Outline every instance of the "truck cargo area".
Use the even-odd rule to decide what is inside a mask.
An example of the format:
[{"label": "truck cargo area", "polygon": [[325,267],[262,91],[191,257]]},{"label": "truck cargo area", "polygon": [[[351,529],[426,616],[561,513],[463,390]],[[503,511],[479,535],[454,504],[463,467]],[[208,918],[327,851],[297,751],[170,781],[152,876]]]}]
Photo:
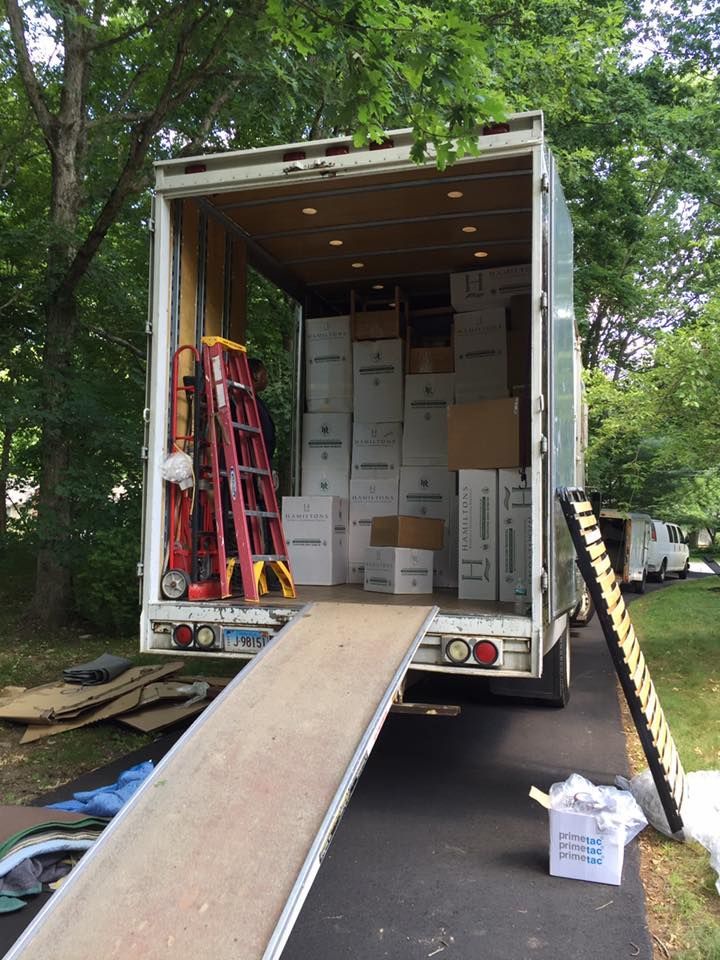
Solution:
[{"label": "truck cargo area", "polygon": [[[424,668],[456,671],[444,656],[452,637],[499,637],[506,675],[539,676],[543,654],[561,634],[575,600],[574,557],[548,489],[573,482],[578,468],[575,427],[579,377],[571,303],[571,237],[561,189],[544,144],[541,113],[522,114],[479,138],[479,156],[466,157],[446,170],[410,162],[408,131],[390,132],[383,143],[358,150],[343,138],[158,163],[152,312],[153,382],[151,389],[143,580],[142,646],[144,650],[171,651],[173,624],[184,620],[218,625],[216,653],[241,652],[225,640],[229,623],[263,634],[261,646],[307,603],[322,601],[375,605],[437,606],[438,611],[414,662]],[[366,592],[360,582],[313,586],[299,582],[295,599],[271,591],[254,606],[237,597],[193,605],[161,595],[160,585],[171,523],[163,486],[157,479],[158,463],[168,450],[169,359],[181,344],[199,345],[205,335],[245,343],[248,329],[247,270],[257,271],[297,303],[294,356],[292,477],[290,493],[308,495],[301,487],[301,451],[306,400],[304,341],[307,318],[342,316],[358,309],[371,328],[377,318],[395,316],[402,325],[405,372],[416,372],[417,351],[453,353],[454,321],[450,276],[480,269],[491,270],[525,264],[523,329],[508,341],[511,387],[504,395],[526,398],[530,415],[526,428],[528,509],[531,490],[532,572],[522,593],[511,600],[459,598],[457,586],[417,595]],[[548,373],[551,348],[563,360],[558,373]],[[191,374],[191,354],[181,360],[180,376]],[[543,248],[549,240],[557,241],[558,257]],[[541,292],[556,289],[555,305]],[[501,294],[515,295],[511,281]],[[556,320],[563,339],[555,343]]]}]

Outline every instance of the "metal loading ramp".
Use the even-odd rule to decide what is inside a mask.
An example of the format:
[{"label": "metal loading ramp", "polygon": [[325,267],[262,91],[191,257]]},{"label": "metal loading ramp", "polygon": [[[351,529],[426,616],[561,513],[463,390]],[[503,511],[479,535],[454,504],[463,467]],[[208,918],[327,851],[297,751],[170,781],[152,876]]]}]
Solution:
[{"label": "metal loading ramp", "polygon": [[280,955],[355,784],[416,649],[438,610],[434,607],[318,603],[304,608],[226,689],[174,747],[8,954],[5,960],[116,960],[198,960],[269,960]]}]

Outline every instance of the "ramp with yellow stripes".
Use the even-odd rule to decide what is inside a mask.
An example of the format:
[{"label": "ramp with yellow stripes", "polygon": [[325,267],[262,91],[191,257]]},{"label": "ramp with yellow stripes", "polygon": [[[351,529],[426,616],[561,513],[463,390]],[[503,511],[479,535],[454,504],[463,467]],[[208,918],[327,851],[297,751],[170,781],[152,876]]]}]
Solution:
[{"label": "ramp with yellow stripes", "polygon": [[686,788],[684,771],[673,739],[612,567],[593,508],[582,489],[562,488],[557,492],[576,550],[579,567],[592,597],[622,687],[671,830],[677,832],[683,829],[681,810]]}]

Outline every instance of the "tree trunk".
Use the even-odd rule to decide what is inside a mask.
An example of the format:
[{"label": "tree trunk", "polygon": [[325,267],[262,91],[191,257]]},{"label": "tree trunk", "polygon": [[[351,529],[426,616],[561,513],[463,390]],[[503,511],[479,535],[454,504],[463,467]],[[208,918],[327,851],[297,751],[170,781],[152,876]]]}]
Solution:
[{"label": "tree trunk", "polygon": [[2,498],[0,505],[0,536],[4,536],[7,531],[7,485],[9,474],[10,457],[14,430],[10,427],[6,425],[3,436],[2,450],[0,452],[0,494]]},{"label": "tree trunk", "polygon": [[70,492],[67,487],[70,458],[70,427],[67,415],[72,384],[72,345],[76,330],[77,315],[75,302],[73,298],[68,301],[49,304],[46,313],[46,339],[43,363],[41,395],[43,428],[41,444],[41,467],[38,506],[38,548],[35,591],[30,610],[31,617],[47,626],[60,626],[68,621],[72,608],[72,589],[69,550],[72,540],[72,516]]},{"label": "tree trunk", "polygon": [[72,546],[72,503],[68,480],[71,435],[74,425],[70,402],[73,388],[73,345],[77,330],[77,306],[75,290],[58,293],[74,253],[80,203],[78,159],[80,151],[77,127],[69,125],[58,137],[54,147],[51,207],[51,235],[48,251],[45,338],[41,379],[39,420],[42,425],[40,487],[38,503],[38,549],[35,590],[29,612],[32,619],[50,627],[61,626],[69,620],[73,606],[70,558]]}]

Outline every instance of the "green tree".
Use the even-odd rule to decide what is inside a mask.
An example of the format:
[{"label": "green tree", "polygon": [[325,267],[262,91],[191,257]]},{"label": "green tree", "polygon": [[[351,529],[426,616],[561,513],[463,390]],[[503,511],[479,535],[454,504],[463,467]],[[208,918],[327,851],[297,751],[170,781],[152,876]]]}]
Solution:
[{"label": "green tree", "polygon": [[[178,0],[140,0],[130,6],[111,0],[71,0],[61,5],[40,0],[6,0],[7,23],[0,35],[1,67],[13,84],[18,133],[29,115],[33,121],[21,143],[42,144],[44,153],[30,169],[39,182],[32,194],[46,209],[30,218],[37,234],[28,271],[38,284],[31,330],[41,357],[36,413],[41,435],[39,450],[39,540],[34,614],[47,623],[63,620],[71,610],[72,531],[82,531],[83,498],[71,479],[80,475],[78,425],[91,422],[95,403],[84,366],[95,362],[91,344],[110,343],[131,363],[143,340],[137,326],[119,321],[107,289],[99,291],[105,268],[118,267],[110,282],[115,288],[137,282],[137,274],[123,265],[121,228],[112,252],[102,261],[101,252],[127,211],[136,216],[135,198],[148,183],[148,160],[167,154],[282,139],[289,129],[305,134],[342,127],[355,130],[359,142],[380,138],[387,124],[411,122],[416,129],[418,157],[430,146],[442,166],[475,147],[472,134],[477,124],[504,116],[508,91],[515,91],[522,76],[528,99],[537,77],[554,86],[558,103],[570,113],[576,84],[585,82],[605,47],[613,43],[623,10],[619,2],[592,3],[581,0],[406,2],[402,0],[254,0],[248,3]],[[135,397],[126,380],[119,398]],[[126,480],[127,467],[115,479]]]},{"label": "green tree", "polygon": [[615,382],[598,369],[588,374],[588,394],[591,412],[591,441],[588,453],[589,482],[603,491],[607,501],[621,508],[640,510],[678,521],[696,530],[704,525],[715,531],[720,523],[720,413],[716,402],[720,386],[720,302],[713,300],[695,321],[660,337],[652,364]]}]

